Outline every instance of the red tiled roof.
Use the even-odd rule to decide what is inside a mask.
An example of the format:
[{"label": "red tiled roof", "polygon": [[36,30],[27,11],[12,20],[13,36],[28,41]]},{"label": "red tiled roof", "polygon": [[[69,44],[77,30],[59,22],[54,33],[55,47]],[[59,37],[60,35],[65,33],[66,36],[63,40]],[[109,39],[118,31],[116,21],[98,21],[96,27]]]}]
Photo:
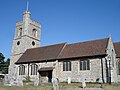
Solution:
[{"label": "red tiled roof", "polygon": [[115,42],[114,44],[116,55],[117,58],[120,58],[120,42]]},{"label": "red tiled roof", "polygon": [[70,44],[66,45],[65,49],[63,51],[59,56],[58,58],[68,58],[81,57],[94,56],[105,55],[106,54],[105,50],[106,50],[108,43],[108,39],[110,38],[104,38],[106,39],[95,40],[91,41],[83,42],[72,44]]},{"label": "red tiled roof", "polygon": [[17,64],[22,63],[35,62],[48,60],[52,60],[56,59],[59,54],[66,43],[60,43],[62,44],[58,44],[47,46],[41,47],[29,49],[25,51],[25,52],[16,63]]},{"label": "red tiled roof", "polygon": [[65,43],[52,45],[48,46],[35,48],[29,49],[24,53],[16,63],[17,64],[23,63],[36,62],[44,61],[49,60],[63,59],[68,58],[76,58],[81,57],[96,56],[106,55],[106,52],[105,51],[107,47],[109,38],[104,38],[106,39],[102,39],[90,41],[77,43],[73,44],[69,44]]}]

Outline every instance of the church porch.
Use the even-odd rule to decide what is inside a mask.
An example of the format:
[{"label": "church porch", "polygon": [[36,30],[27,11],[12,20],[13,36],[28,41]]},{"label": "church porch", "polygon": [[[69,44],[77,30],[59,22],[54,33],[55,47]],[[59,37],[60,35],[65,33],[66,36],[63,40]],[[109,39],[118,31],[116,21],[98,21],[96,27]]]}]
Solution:
[{"label": "church porch", "polygon": [[43,67],[38,70],[41,82],[47,83],[52,81],[52,79],[53,67]]}]

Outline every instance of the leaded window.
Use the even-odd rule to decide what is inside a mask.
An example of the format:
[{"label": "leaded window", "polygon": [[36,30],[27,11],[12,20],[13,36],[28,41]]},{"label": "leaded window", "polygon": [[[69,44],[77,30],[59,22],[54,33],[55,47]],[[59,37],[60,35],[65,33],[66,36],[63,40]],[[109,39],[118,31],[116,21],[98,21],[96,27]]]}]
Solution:
[{"label": "leaded window", "polygon": [[71,71],[71,62],[69,61],[64,61],[63,64],[63,71]]},{"label": "leaded window", "polygon": [[31,67],[31,75],[37,75],[38,66],[36,64],[32,64]]},{"label": "leaded window", "polygon": [[90,61],[88,60],[80,60],[80,70],[90,70]]},{"label": "leaded window", "polygon": [[19,68],[19,75],[25,75],[25,66],[24,65],[20,65]]}]

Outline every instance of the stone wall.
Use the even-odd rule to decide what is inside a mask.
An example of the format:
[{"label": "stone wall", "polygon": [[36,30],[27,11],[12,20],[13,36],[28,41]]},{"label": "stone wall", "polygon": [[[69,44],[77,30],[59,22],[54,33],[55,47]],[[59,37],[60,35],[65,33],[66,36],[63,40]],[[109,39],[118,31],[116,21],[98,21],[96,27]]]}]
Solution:
[{"label": "stone wall", "polygon": [[[30,17],[30,12],[28,12],[26,11],[23,16],[23,20],[16,23],[16,29],[14,37],[13,42],[11,53],[10,59],[9,74],[9,78],[17,78],[18,72],[19,74],[18,69],[18,65],[15,65],[15,63],[20,57],[27,49],[32,48],[39,47],[40,45],[40,39],[41,25],[35,21],[31,20]],[[36,31],[36,35],[33,35],[33,29],[37,30]],[[27,69],[27,65],[25,63],[25,65]],[[23,76],[21,77],[25,77],[27,76]]]},{"label": "stone wall", "polygon": [[72,61],[71,66],[71,71],[63,71],[63,62],[59,62],[59,74],[60,72],[59,77],[59,81],[62,82],[67,82],[67,78],[70,77],[73,83],[74,82],[82,82],[83,78],[84,79],[88,82],[96,82],[97,79],[99,79],[101,83],[101,77],[102,79],[101,72],[101,66],[100,59],[98,58],[94,58],[96,59],[89,59],[90,61],[90,70],[80,70],[80,62],[79,64],[80,59],[78,60],[72,60],[71,63]]},{"label": "stone wall", "polygon": [[[57,69],[56,64],[57,66],[56,61],[52,61],[54,62],[48,62],[34,63],[30,63],[29,65],[29,76],[31,81],[34,81],[36,78],[37,76],[39,79],[40,76],[38,72],[37,71],[37,75],[31,75],[31,67],[30,67],[32,64],[36,64],[38,67],[38,69],[45,67],[53,67],[52,76],[53,77],[57,77],[57,75],[56,71],[57,73],[56,69],[56,67]],[[17,73],[19,77],[23,77],[25,79],[27,76],[28,78],[28,64],[23,64],[25,67],[25,75],[19,75],[19,68],[18,68],[17,72],[18,70],[18,73]],[[19,66],[18,64],[17,68]]]},{"label": "stone wall", "polygon": [[111,82],[117,82],[118,81],[117,78],[117,72],[116,59],[116,55],[115,50],[113,44],[112,39],[110,36],[108,43],[107,49],[106,50],[107,56],[106,57],[107,63],[107,67],[111,69]]},{"label": "stone wall", "polygon": [[120,74],[118,74],[118,69],[119,71],[118,64],[120,62],[120,58],[116,58],[117,66],[117,79],[119,83],[120,81]]}]

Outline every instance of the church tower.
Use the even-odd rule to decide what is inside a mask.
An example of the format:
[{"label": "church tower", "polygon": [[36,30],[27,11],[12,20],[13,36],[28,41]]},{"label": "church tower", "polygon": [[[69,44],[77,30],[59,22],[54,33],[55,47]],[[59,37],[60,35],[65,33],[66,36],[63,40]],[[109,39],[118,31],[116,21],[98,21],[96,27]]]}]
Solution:
[{"label": "church tower", "polygon": [[41,25],[37,22],[31,19],[30,17],[30,13],[28,9],[28,5],[27,3],[27,8],[23,15],[23,19],[20,21],[16,23],[16,27],[15,36],[14,35],[12,50],[10,58],[9,74],[10,77],[13,77],[11,76],[15,77],[15,73],[16,73],[15,71],[17,67],[16,67],[15,63],[20,57],[27,49],[32,48],[39,47],[40,45],[40,39]]}]

